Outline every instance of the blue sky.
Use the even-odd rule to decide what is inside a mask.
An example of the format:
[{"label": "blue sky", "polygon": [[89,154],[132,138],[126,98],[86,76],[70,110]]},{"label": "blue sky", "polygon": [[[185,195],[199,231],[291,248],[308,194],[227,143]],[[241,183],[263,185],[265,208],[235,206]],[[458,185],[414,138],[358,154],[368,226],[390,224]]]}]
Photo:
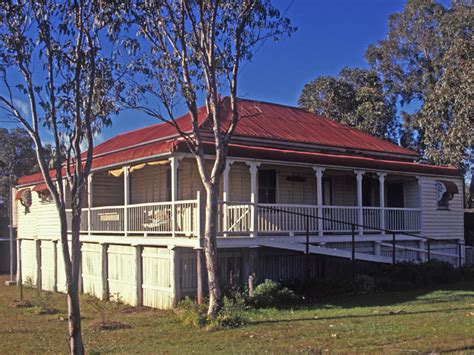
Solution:
[{"label": "blue sky", "polygon": [[[392,13],[402,11],[405,1],[385,0],[275,0],[274,3],[282,12],[288,9],[287,15],[298,29],[292,36],[275,43],[269,40],[259,49],[252,62],[248,63],[241,73],[239,95],[243,97],[296,106],[298,98],[304,84],[320,75],[335,75],[345,66],[365,66],[364,53],[368,45],[386,36],[388,29],[388,16]],[[123,112],[114,120],[113,127],[104,130],[99,140],[108,138],[122,132],[156,123],[156,121],[133,112]]]},{"label": "blue sky", "polygon": [[[390,14],[402,11],[405,1],[400,0],[273,0],[274,5],[287,15],[298,29],[290,38],[283,38],[280,42],[266,41],[259,49],[251,62],[245,64],[240,77],[239,96],[254,99],[296,106],[299,95],[305,83],[313,80],[319,75],[335,75],[344,67],[366,66],[364,54],[368,45],[386,37],[388,30],[388,18]],[[97,144],[120,133],[157,123],[157,121],[137,112],[125,111],[113,119],[113,126],[105,129],[96,139]],[[19,101],[20,109],[26,113],[29,111],[26,102]],[[2,122],[0,117],[0,126],[12,127],[12,124]],[[47,133],[44,141],[48,141]]]}]

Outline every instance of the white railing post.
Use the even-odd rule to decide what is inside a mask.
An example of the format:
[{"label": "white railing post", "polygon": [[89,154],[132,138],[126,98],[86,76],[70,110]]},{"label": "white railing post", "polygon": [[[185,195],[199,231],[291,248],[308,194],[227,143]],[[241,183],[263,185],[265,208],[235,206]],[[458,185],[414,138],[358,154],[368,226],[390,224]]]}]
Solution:
[{"label": "white railing post", "polygon": [[323,178],[324,168],[316,167],[314,168],[313,168],[316,176],[317,188],[317,200],[316,204],[318,209],[317,212],[319,218],[317,220],[318,236],[323,236],[324,232],[324,225],[324,221],[320,218],[323,217],[323,190],[322,192],[323,187],[322,180]]},{"label": "white railing post", "polygon": [[418,185],[418,204],[419,212],[418,210],[419,220],[419,231],[422,236],[424,236],[424,232],[423,217],[424,219],[423,212],[423,177],[419,176],[417,177]]},{"label": "white railing post", "polygon": [[229,235],[226,233],[228,229],[228,204],[230,191],[229,188],[229,175],[232,162],[227,160],[226,165],[223,174],[223,202],[222,206],[223,218],[222,225],[223,233],[224,231],[223,236],[226,237]]},{"label": "white railing post", "polygon": [[88,234],[90,237],[92,230],[91,224],[92,218],[92,211],[91,211],[93,200],[93,196],[92,185],[93,187],[92,181],[93,177],[93,173],[90,173],[87,179],[87,188],[88,208]]},{"label": "white railing post", "polygon": [[129,166],[125,166],[123,167],[124,173],[124,209],[123,213],[124,227],[123,225],[124,231],[124,235],[127,236],[128,234],[128,206],[130,202],[130,196],[129,191],[130,193],[129,178]]},{"label": "white railing post", "polygon": [[176,202],[178,198],[178,176],[177,178],[178,173],[179,159],[176,157],[169,158],[170,163],[171,175],[171,200],[172,204],[171,223],[171,227],[172,237],[176,237],[177,215]]},{"label": "white railing post", "polygon": [[380,202],[380,226],[379,226],[382,230],[381,234],[385,236],[385,183],[385,179],[386,173],[377,173],[377,174],[379,178],[379,190],[380,198],[379,196]]},{"label": "white railing post", "polygon": [[200,248],[204,247],[204,243],[203,242],[204,238],[204,234],[202,228],[203,224],[201,219],[203,215],[202,214],[202,205],[201,192],[197,189],[196,202],[197,206],[196,211],[197,209],[196,216],[196,234],[198,238],[198,244]]},{"label": "white railing post", "polygon": [[359,170],[355,171],[356,175],[357,185],[357,196],[358,218],[358,223],[359,225],[358,230],[358,234],[361,235],[363,234],[363,206],[362,202],[363,197],[362,188],[362,183],[363,179],[364,171],[360,171]]},{"label": "white railing post", "polygon": [[258,233],[258,196],[257,198],[258,190],[257,178],[258,166],[260,165],[255,162],[251,162],[249,165],[249,169],[251,177],[251,226],[250,237],[257,237]]}]

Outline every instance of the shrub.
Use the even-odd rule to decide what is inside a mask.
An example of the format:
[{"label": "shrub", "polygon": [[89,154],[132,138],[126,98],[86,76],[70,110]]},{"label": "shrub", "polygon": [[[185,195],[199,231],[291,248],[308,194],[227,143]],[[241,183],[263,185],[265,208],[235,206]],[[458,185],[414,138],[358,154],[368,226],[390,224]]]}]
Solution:
[{"label": "shrub", "polygon": [[237,328],[246,324],[246,319],[244,313],[247,307],[246,303],[244,298],[240,296],[232,298],[224,297],[224,301],[223,306],[216,319],[209,324],[209,329],[217,329],[221,328],[228,329]]},{"label": "shrub", "polygon": [[199,305],[188,297],[187,297],[179,303],[178,307],[175,312],[179,320],[185,325],[189,325],[197,327],[202,327],[208,324],[207,313],[207,307],[204,303]]},{"label": "shrub", "polygon": [[463,265],[459,270],[463,279],[466,280],[471,281],[469,280],[474,280],[474,265]]},{"label": "shrub", "polygon": [[301,299],[295,292],[286,287],[284,287],[279,283],[268,279],[264,282],[256,286],[253,296],[251,300],[252,305],[258,308],[275,307],[283,307],[291,305],[298,303]]},{"label": "shrub", "polygon": [[305,300],[310,301],[321,301],[327,298],[339,295],[350,293],[352,290],[350,280],[341,279],[321,280],[317,279],[303,280],[297,278],[295,279],[287,280],[283,285],[294,291],[300,295],[304,295]]},{"label": "shrub", "polygon": [[424,284],[429,286],[430,285],[442,283],[447,283],[459,281],[462,279],[462,274],[450,263],[437,260],[432,260],[422,264],[420,264],[420,270],[423,277]]},{"label": "shrub", "polygon": [[204,303],[199,305],[193,300],[187,297],[179,303],[179,305],[175,312],[178,318],[184,325],[188,325],[200,328],[206,327],[210,330],[237,328],[247,323],[244,314],[247,307],[245,299],[239,295],[240,296],[228,297],[224,297],[224,302],[222,308],[217,316],[214,320],[210,320],[207,316],[207,309],[208,305]]},{"label": "shrub", "polygon": [[354,277],[351,282],[351,286],[354,293],[359,294],[367,294],[374,293],[376,289],[376,285],[375,280],[374,278],[368,275],[364,274],[359,274]]},{"label": "shrub", "polygon": [[131,326],[118,321],[112,319],[114,312],[118,310],[123,305],[113,301],[102,300],[92,295],[88,294],[85,294],[81,296],[86,303],[94,310],[96,315],[98,315],[98,319],[94,321],[90,324],[90,328],[95,331],[109,331],[121,329],[126,329],[131,328]]},{"label": "shrub", "polygon": [[409,290],[424,287],[430,287],[439,284],[455,282],[463,279],[467,279],[469,272],[462,269],[456,269],[452,264],[438,260],[430,260],[432,261],[418,264],[407,262],[397,264],[387,267],[384,272],[375,275],[377,288],[381,290],[398,291]]}]

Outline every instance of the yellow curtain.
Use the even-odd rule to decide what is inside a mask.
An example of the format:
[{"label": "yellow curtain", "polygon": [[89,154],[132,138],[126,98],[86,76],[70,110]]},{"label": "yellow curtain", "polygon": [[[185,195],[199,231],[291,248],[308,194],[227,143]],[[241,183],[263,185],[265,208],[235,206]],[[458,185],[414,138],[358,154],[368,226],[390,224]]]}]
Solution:
[{"label": "yellow curtain", "polygon": [[146,163],[142,163],[144,164],[139,164],[131,167],[130,169],[130,173],[134,172],[135,171],[143,169],[146,165]]},{"label": "yellow curtain", "polygon": [[116,177],[120,177],[123,173],[125,171],[121,168],[119,169],[114,170],[110,170],[109,169],[108,174],[113,176]]},{"label": "yellow curtain", "polygon": [[160,161],[150,162],[146,163],[151,166],[160,165],[166,165],[170,163],[169,160],[158,160]]},{"label": "yellow curtain", "polygon": [[[158,161],[150,162],[138,164],[131,167],[130,168],[130,173],[134,172],[135,171],[143,169],[146,165],[153,166],[161,165],[165,165],[169,164],[169,160],[160,160]],[[114,170],[110,170],[109,169],[108,174],[113,176],[116,177],[120,177],[123,173],[123,168],[119,169]]]}]

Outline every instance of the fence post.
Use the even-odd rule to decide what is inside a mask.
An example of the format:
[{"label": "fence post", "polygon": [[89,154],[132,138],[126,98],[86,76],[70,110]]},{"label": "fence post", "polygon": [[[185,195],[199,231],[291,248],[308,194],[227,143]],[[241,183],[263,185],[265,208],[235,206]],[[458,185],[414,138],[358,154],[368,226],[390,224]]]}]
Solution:
[{"label": "fence post", "polygon": [[352,272],[352,276],[354,277],[356,272],[356,268],[355,251],[355,226],[353,223],[351,226],[351,236],[352,240],[351,247],[351,258]]},{"label": "fence post", "polygon": [[396,240],[396,235],[394,231],[392,234],[392,265],[395,265],[396,261],[396,244],[395,246]]},{"label": "fence post", "polygon": [[429,238],[427,241],[428,252],[427,255],[428,261],[432,260],[431,259],[431,242]]}]

